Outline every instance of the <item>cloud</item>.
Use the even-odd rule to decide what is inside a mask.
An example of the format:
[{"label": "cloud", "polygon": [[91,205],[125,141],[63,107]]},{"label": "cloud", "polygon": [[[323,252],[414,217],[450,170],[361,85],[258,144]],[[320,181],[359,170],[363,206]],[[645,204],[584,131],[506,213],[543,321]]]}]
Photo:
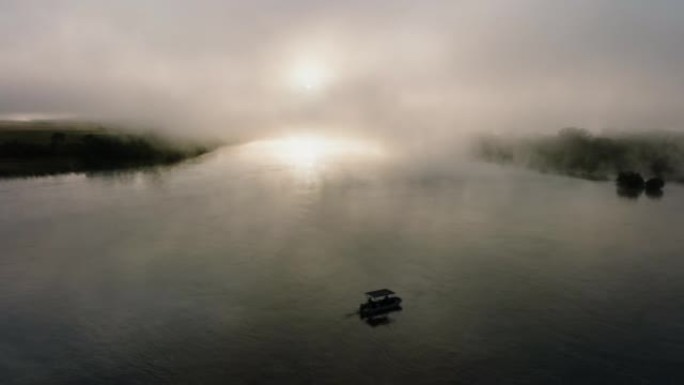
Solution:
[{"label": "cloud", "polygon": [[[677,103],[684,93],[684,52],[678,46],[684,38],[684,5],[676,1],[582,0],[570,2],[537,0],[507,1],[274,1],[143,1],[5,0],[0,7],[0,114],[49,113],[144,120],[181,130],[220,133],[229,136],[254,136],[295,127],[343,130],[405,140],[427,137],[439,141],[465,131],[492,130],[554,130],[566,126],[603,127],[682,128],[684,116]],[[288,84],[288,76],[300,60],[318,60],[334,74],[328,87],[305,95]]]}]

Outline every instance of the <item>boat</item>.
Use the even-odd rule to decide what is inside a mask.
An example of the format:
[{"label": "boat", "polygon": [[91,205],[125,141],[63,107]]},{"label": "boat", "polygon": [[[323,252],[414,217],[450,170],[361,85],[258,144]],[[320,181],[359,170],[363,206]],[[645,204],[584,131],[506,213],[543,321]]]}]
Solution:
[{"label": "boat", "polygon": [[367,301],[359,306],[359,315],[363,318],[369,318],[386,314],[393,311],[402,310],[401,305],[402,299],[396,295],[396,293],[388,289],[382,289],[366,292]]}]

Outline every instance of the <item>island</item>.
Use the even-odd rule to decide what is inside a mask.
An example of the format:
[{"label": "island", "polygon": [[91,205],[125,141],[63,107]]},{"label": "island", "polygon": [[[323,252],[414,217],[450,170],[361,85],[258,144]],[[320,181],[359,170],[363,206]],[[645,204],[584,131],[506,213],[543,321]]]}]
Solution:
[{"label": "island", "polygon": [[107,171],[159,165],[167,165],[204,154],[216,147],[216,143],[202,143],[174,138],[121,126],[77,121],[0,121],[0,178],[37,176],[66,173]]}]

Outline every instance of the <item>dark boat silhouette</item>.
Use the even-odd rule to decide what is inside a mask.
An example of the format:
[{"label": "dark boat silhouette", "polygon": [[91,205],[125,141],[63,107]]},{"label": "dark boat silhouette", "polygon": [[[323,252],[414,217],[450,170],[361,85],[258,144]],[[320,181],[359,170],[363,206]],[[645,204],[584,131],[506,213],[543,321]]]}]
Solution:
[{"label": "dark boat silhouette", "polygon": [[393,311],[402,310],[401,305],[402,299],[399,297],[392,291],[388,289],[382,289],[373,291],[365,293],[367,301],[359,306],[359,314],[361,318],[370,318],[386,314]]}]

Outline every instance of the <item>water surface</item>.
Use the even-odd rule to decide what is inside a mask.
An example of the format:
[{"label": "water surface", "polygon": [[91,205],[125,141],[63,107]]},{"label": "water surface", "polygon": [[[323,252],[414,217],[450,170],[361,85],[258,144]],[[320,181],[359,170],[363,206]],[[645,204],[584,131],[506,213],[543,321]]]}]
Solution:
[{"label": "water surface", "polygon": [[[172,168],[94,176],[77,175],[0,181],[0,374],[2,384],[111,384],[348,383],[541,384],[649,384],[682,383],[684,358],[684,239],[681,235],[684,189],[670,185],[661,199],[619,197],[612,185],[464,162],[437,168],[391,156],[282,160],[264,145],[226,147],[201,159]],[[393,315],[391,324],[371,328],[353,314],[365,291],[387,287],[404,297],[404,311]]]}]

